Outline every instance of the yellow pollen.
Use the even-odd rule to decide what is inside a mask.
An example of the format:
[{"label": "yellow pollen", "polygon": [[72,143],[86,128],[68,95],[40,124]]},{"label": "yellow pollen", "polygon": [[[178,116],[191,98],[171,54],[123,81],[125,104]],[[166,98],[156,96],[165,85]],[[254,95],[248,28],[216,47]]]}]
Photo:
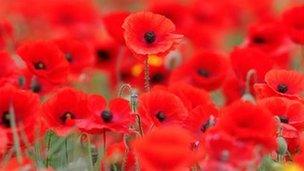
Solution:
[{"label": "yellow pollen", "polygon": [[158,67],[162,65],[163,65],[163,58],[160,57],[156,55],[149,55],[148,57],[148,61],[149,65],[153,66]]}]

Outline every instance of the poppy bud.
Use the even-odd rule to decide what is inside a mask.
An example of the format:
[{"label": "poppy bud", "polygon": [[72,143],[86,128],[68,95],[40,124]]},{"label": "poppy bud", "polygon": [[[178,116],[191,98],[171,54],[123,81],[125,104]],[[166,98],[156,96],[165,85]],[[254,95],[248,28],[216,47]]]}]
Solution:
[{"label": "poppy bud", "polygon": [[282,137],[277,137],[277,141],[278,145],[277,151],[278,155],[283,155],[284,156],[287,152],[287,144],[286,140]]}]

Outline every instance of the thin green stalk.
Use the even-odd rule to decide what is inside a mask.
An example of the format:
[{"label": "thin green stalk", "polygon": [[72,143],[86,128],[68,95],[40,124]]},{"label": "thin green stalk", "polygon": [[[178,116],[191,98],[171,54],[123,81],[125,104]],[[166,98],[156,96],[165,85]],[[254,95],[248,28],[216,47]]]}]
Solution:
[{"label": "thin green stalk", "polygon": [[49,165],[49,162],[50,158],[49,160],[50,155],[50,151],[51,147],[52,139],[53,134],[50,134],[48,139],[47,148],[47,152],[46,165],[45,163],[47,169]]},{"label": "thin green stalk", "polygon": [[91,142],[89,134],[87,137],[88,141],[87,147],[89,158],[90,169],[88,170],[93,170],[94,166],[93,165],[93,160],[92,155]]},{"label": "thin green stalk", "polygon": [[9,108],[9,112],[10,118],[9,116],[10,122],[10,123],[13,135],[14,147],[16,151],[16,155],[18,163],[21,164],[22,164],[23,161],[21,148],[20,145],[20,140],[17,130],[16,122],[15,117],[14,108],[12,103],[11,102]]},{"label": "thin green stalk", "polygon": [[144,65],[144,87],[146,92],[149,92],[150,90],[150,77],[149,64],[148,60],[149,62],[149,58],[148,56],[145,60]]},{"label": "thin green stalk", "polygon": [[65,140],[65,150],[66,164],[70,163],[69,162],[68,149],[68,137],[66,137]]}]

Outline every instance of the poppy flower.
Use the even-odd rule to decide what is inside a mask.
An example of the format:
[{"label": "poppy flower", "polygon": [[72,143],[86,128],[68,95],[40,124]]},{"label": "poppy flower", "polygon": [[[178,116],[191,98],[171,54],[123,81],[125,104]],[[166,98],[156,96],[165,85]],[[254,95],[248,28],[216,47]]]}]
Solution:
[{"label": "poppy flower", "polygon": [[190,85],[183,83],[179,84],[173,84],[168,87],[168,90],[172,93],[173,93],[181,99],[185,107],[190,111],[195,108],[202,105],[213,105],[212,99],[211,98],[208,92],[203,89],[200,89]]},{"label": "poppy flower", "polygon": [[211,127],[215,125],[216,119],[218,115],[218,111],[214,105],[212,104],[204,104],[206,105],[202,105],[198,106],[189,112],[189,114],[185,120],[183,122],[183,127],[187,129],[193,133],[194,135],[198,136],[198,137],[204,133]]},{"label": "poppy flower", "polygon": [[97,40],[94,44],[94,53],[96,66],[101,69],[109,72],[110,70],[111,72],[116,64],[116,63],[119,52],[119,44],[115,43],[113,40],[105,39],[103,40]]},{"label": "poppy flower", "polygon": [[1,127],[0,132],[1,139],[0,148],[0,155],[1,157],[3,153],[4,155],[4,153],[7,149],[8,142],[8,138],[6,134],[5,129],[4,131]]},{"label": "poppy flower", "polygon": [[82,119],[89,118],[89,112],[87,104],[87,96],[83,92],[76,90],[72,88],[61,88],[51,97],[43,104],[43,117],[45,121],[48,125],[48,128],[54,131],[60,136],[64,136],[71,132],[76,127],[76,123],[75,125],[76,120]]},{"label": "poppy flower", "polygon": [[279,70],[273,69],[266,73],[265,77],[265,81],[268,86],[276,93],[280,95],[287,96],[294,96],[292,97],[298,96],[303,91],[304,85],[304,77],[301,73],[294,71],[283,70]]},{"label": "poppy flower", "polygon": [[111,37],[115,39],[118,43],[123,44],[124,42],[123,32],[124,32],[123,28],[121,27],[126,17],[130,15],[130,13],[125,11],[115,11],[117,12],[112,12],[105,15],[102,18],[103,23],[107,31],[110,35]]},{"label": "poppy flower", "polygon": [[0,61],[1,59],[0,68],[1,68],[0,75],[0,85],[3,85],[8,82],[12,82],[13,76],[14,78],[17,72],[18,72],[18,68],[15,62],[14,61],[7,52],[3,51],[0,51]]},{"label": "poppy flower", "polygon": [[95,134],[99,134],[106,130],[112,130],[110,131],[120,132],[124,133],[129,131],[129,125],[135,120],[131,114],[131,110],[130,105],[128,101],[121,98],[118,98],[111,100],[107,107],[105,99],[101,96],[95,95],[90,95],[88,98],[88,103],[89,111],[93,115],[89,118],[77,121],[79,128],[83,131]]},{"label": "poppy flower", "polygon": [[248,102],[237,101],[223,109],[223,113],[219,120],[218,124],[218,128],[233,136],[238,140],[263,146],[270,151],[276,148],[276,124],[274,118],[270,112],[261,106],[257,106]]},{"label": "poppy flower", "polygon": [[296,156],[295,154],[294,161],[303,167],[304,167],[304,142],[302,142],[301,148],[302,146],[300,153],[299,152]]},{"label": "poppy flower", "polygon": [[191,144],[194,140],[189,132],[179,127],[172,126],[170,127],[163,127],[157,128],[153,131],[142,138],[136,140],[132,143],[135,153],[138,157],[140,163],[141,169],[148,171],[162,170],[165,171],[176,171],[180,169],[186,170],[192,165],[196,158],[195,152],[191,150]]},{"label": "poppy flower", "polygon": [[236,48],[231,52],[230,56],[232,67],[235,73],[238,78],[244,81],[246,81],[246,77],[249,70],[254,69],[256,72],[257,81],[259,82],[263,82],[264,78],[264,76],[268,70],[269,71],[273,67],[274,63],[274,61],[268,57],[266,53],[265,53],[259,49],[255,48],[251,48],[247,47],[248,48]]},{"label": "poppy flower", "polygon": [[26,43],[18,48],[17,52],[24,61],[29,69],[36,75],[39,77],[46,79],[50,82],[56,84],[58,84],[66,82],[69,71],[69,65],[63,54],[60,50],[54,43],[47,41],[37,41],[33,42],[30,42]]},{"label": "poppy flower", "polygon": [[33,129],[39,129],[38,126],[40,122],[40,117],[41,112],[39,102],[39,97],[35,94],[28,91],[18,89],[10,85],[6,85],[0,88],[0,119],[1,117],[0,124],[0,128],[6,131],[8,137],[10,142],[12,143],[13,138],[10,120],[10,106],[12,106],[14,111],[16,126],[17,130],[19,134],[25,133],[28,139],[32,141],[34,137]]},{"label": "poppy flower", "polygon": [[214,90],[220,87],[223,82],[224,78],[225,78],[228,67],[228,60],[220,54],[213,52],[198,51],[187,62],[172,72],[170,80],[170,84],[174,84],[178,82],[182,82],[187,83],[194,86],[208,90]]},{"label": "poppy flower", "polygon": [[94,65],[94,56],[88,44],[79,41],[75,39],[67,38],[63,38],[55,41],[56,44],[59,48],[64,54],[66,59],[70,65],[70,71],[75,74],[80,73],[86,68]]},{"label": "poppy flower", "polygon": [[12,38],[13,34],[13,28],[10,22],[9,22],[5,20],[1,21],[0,22],[0,49],[4,49],[7,43],[8,38]]},{"label": "poppy flower", "polygon": [[287,140],[289,152],[293,153],[297,151],[299,147],[298,140],[299,142],[299,131],[303,130],[304,122],[304,115],[303,117],[304,109],[304,105],[301,103],[295,100],[291,100],[283,97],[272,97],[268,98],[265,98],[261,100],[258,101],[258,105],[259,104],[269,110],[274,116],[278,116],[281,122],[282,128],[282,136]]},{"label": "poppy flower", "polygon": [[138,111],[142,118],[143,122],[145,122],[145,124],[153,124],[156,126],[171,124],[180,124],[187,117],[188,113],[188,112],[182,101],[181,101],[179,97],[167,91],[163,90],[152,89],[152,90],[153,91],[142,94],[139,98],[139,104]]},{"label": "poppy flower", "polygon": [[224,82],[222,86],[222,91],[225,98],[225,104],[230,104],[235,101],[238,100],[244,95],[246,86],[245,85],[245,81],[241,80],[236,77],[235,73],[230,73],[232,74],[227,74],[227,77]]},{"label": "poppy flower", "polygon": [[304,44],[304,22],[302,19],[304,16],[304,6],[297,6],[285,11],[283,14],[283,22],[285,26],[292,41],[298,44]]},{"label": "poppy flower", "polygon": [[255,159],[254,148],[255,150],[254,146],[237,140],[233,135],[230,135],[220,130],[213,129],[208,132],[203,138],[202,142],[204,145],[205,150],[209,157],[208,162],[215,161],[222,163],[226,163],[232,165],[230,166],[238,167],[245,166],[247,165]]},{"label": "poppy flower", "polygon": [[182,35],[175,34],[175,26],[172,21],[161,15],[148,12],[138,12],[129,15],[125,20],[122,26],[124,30],[124,36],[126,45],[131,51],[140,56],[148,57],[146,55],[157,55],[162,56],[166,54],[171,50],[175,48],[177,44],[181,41]]}]

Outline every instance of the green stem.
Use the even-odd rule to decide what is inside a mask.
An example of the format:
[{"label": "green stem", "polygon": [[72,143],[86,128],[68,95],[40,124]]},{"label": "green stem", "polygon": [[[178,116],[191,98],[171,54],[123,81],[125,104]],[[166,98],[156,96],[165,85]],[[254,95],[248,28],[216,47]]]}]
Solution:
[{"label": "green stem", "polygon": [[88,135],[87,134],[88,138],[87,136],[88,140],[88,142],[87,149],[88,147],[87,151],[88,149],[89,160],[90,166],[90,170],[93,170],[94,166],[93,165],[92,153],[91,144],[90,136]]},{"label": "green stem", "polygon": [[68,149],[68,137],[66,137],[65,142],[65,150],[66,164],[70,163],[69,162]]},{"label": "green stem", "polygon": [[51,132],[48,139],[47,148],[47,152],[46,165],[46,169],[49,165],[49,163],[50,151],[51,147],[52,137],[53,134]]},{"label": "green stem", "polygon": [[22,164],[23,161],[21,148],[20,145],[20,140],[17,130],[16,122],[15,117],[14,108],[12,103],[11,102],[9,108],[10,118],[9,116],[12,131],[13,135],[14,147],[16,151],[16,155],[18,163],[21,164]]},{"label": "green stem", "polygon": [[148,60],[149,62],[149,58],[148,56],[145,60],[144,65],[144,82],[145,80],[144,85],[145,91],[148,92],[150,91],[150,77],[149,64]]}]

